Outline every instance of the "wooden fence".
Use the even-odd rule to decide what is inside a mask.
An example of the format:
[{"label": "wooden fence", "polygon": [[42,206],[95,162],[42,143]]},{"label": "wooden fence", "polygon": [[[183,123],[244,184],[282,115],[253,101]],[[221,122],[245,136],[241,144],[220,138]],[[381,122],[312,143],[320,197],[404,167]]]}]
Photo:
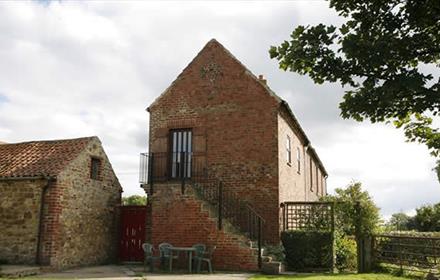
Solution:
[{"label": "wooden fence", "polygon": [[440,262],[440,237],[422,237],[393,235],[374,235],[372,242],[372,254],[373,262],[377,264],[386,264],[394,266],[400,269],[400,270],[421,271],[429,272],[438,270]]}]

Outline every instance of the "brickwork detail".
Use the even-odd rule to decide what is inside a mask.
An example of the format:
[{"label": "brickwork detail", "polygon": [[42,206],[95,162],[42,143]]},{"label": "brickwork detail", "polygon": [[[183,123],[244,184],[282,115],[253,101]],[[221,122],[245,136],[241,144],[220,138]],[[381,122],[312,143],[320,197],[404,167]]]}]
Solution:
[{"label": "brickwork detail", "polygon": [[[264,84],[258,81],[235,59],[219,44],[215,42],[210,42],[189,65],[166,92],[149,108],[150,114],[150,152],[167,152],[169,147],[168,130],[181,124],[183,128],[193,128],[195,136],[193,140],[194,151],[206,153],[206,159],[207,167],[214,177],[221,178],[225,181],[225,185],[231,188],[245,200],[251,203],[260,215],[266,220],[265,235],[271,243],[279,243],[278,224],[278,176],[277,147],[278,143],[277,132],[277,113],[278,103],[277,99],[268,94]],[[212,85],[209,79],[200,78],[201,69],[214,64],[221,68],[221,79],[216,79],[214,85],[216,93],[212,95]]]},{"label": "brickwork detail", "polygon": [[156,186],[155,194],[149,198],[150,207],[153,212],[151,223],[151,241],[156,248],[161,242],[168,242],[175,246],[191,246],[197,243],[202,243],[208,246],[217,246],[213,258],[213,265],[216,270],[235,270],[254,271],[258,269],[256,250],[249,247],[249,241],[241,235],[234,233],[226,227],[222,230],[218,230],[217,225],[217,220],[213,214],[208,205],[196,197],[192,188],[188,187],[184,195],[182,195],[180,185],[166,184],[161,184]]}]

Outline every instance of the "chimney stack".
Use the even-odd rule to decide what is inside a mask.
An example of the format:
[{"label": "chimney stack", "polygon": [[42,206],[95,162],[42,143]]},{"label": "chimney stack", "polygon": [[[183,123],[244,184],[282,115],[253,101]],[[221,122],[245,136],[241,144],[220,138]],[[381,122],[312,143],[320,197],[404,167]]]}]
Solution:
[{"label": "chimney stack", "polygon": [[267,80],[263,78],[265,77],[261,74],[258,76],[259,81],[266,85],[267,84]]}]

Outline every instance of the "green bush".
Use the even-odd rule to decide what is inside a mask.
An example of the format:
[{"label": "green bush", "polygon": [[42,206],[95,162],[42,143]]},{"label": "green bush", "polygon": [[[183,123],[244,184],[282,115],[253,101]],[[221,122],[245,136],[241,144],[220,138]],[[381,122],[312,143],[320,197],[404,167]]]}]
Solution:
[{"label": "green bush", "polygon": [[342,234],[336,233],[335,240],[336,268],[340,271],[345,271],[343,272],[352,271],[357,271],[357,245],[354,237],[350,237]]},{"label": "green bush", "polygon": [[331,249],[332,236],[331,232],[325,231],[302,231],[298,230],[296,231],[287,231],[282,233],[281,237],[283,245],[285,249],[286,264],[289,270],[298,271],[310,271],[326,269],[330,269],[332,266],[332,247]]},{"label": "green bush", "polygon": [[285,261],[285,250],[283,246],[284,245],[278,245],[274,246],[265,246],[265,254],[272,257],[274,261],[278,261],[284,263]]}]

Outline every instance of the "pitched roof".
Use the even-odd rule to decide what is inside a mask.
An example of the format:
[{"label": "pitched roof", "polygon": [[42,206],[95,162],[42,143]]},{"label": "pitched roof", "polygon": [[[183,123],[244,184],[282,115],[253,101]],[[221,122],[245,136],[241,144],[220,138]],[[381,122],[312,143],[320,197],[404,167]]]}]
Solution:
[{"label": "pitched roof", "polygon": [[58,174],[73,160],[82,152],[92,139],[97,139],[97,137],[86,137],[84,138],[42,141],[36,141],[16,143],[7,143],[0,145],[0,178],[17,177],[28,177],[49,176],[54,177]]},{"label": "pitched roof", "polygon": [[316,160],[323,172],[327,175],[325,168],[316,152],[311,146],[311,142],[307,136],[305,132],[299,123],[288,103],[280,97],[264,82],[264,83],[256,76],[239,60],[227,49],[219,42],[215,39],[211,39],[200,51],[171,84],[168,88],[153,101],[147,109],[148,112],[151,107],[155,105],[164,95],[168,93],[175,83],[180,80],[181,75],[185,72],[185,69],[189,68],[192,63],[198,56],[212,45],[218,46],[226,53],[243,68],[246,73],[262,86],[263,86],[267,93],[271,96],[277,101],[279,105],[279,109],[283,108],[287,110],[288,115],[292,122],[296,130],[301,136],[304,140],[304,145],[309,147],[313,149],[312,155]]}]

